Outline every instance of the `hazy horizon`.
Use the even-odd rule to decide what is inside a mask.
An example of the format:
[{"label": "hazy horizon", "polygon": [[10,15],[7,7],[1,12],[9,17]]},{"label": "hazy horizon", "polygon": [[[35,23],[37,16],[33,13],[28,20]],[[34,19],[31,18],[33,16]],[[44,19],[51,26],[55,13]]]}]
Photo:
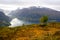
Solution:
[{"label": "hazy horizon", "polygon": [[[60,0],[0,0],[0,9],[3,9],[6,15],[7,15],[7,17],[10,12],[19,8],[22,9],[23,8],[27,8],[33,6],[40,7],[38,6],[43,7],[45,7],[50,8],[55,10],[60,11]],[[14,22],[16,22],[16,25],[19,20],[18,19],[14,19],[11,21],[11,25],[13,23],[15,26]],[[19,21],[18,25],[20,23]]]},{"label": "hazy horizon", "polygon": [[51,8],[56,10],[60,10],[60,0],[0,0],[0,8],[6,10],[14,10],[18,8],[21,8],[33,6],[38,6]]}]

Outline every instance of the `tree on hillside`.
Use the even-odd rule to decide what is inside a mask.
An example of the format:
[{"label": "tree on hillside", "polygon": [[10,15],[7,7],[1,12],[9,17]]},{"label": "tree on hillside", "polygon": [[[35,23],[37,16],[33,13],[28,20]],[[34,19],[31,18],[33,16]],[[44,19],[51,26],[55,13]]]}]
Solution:
[{"label": "tree on hillside", "polygon": [[44,16],[40,18],[40,25],[43,26],[47,25],[48,17],[49,16]]}]

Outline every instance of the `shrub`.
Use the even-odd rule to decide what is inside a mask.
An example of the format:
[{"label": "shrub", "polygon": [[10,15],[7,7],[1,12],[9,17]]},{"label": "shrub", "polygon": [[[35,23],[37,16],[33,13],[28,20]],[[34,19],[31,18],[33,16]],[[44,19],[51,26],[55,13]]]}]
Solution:
[{"label": "shrub", "polygon": [[40,18],[40,25],[42,26],[46,26],[48,20],[48,16],[44,16]]}]

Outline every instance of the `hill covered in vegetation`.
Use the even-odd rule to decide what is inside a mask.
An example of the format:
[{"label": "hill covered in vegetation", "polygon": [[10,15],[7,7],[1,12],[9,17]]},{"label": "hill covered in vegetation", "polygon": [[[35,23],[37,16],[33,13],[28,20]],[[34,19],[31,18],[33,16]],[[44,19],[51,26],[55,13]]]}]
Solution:
[{"label": "hill covered in vegetation", "polygon": [[0,40],[60,40],[60,23],[49,23],[45,26],[41,26],[40,24],[37,24],[25,25],[14,27],[1,27],[0,30]]},{"label": "hill covered in vegetation", "polygon": [[7,17],[3,11],[0,11],[0,27],[5,26],[7,26],[11,25],[10,22],[10,18],[8,16]]},{"label": "hill covered in vegetation", "polygon": [[55,21],[60,22],[60,11],[56,11],[56,10],[44,7],[41,8],[41,7],[32,6],[32,7],[20,9],[18,7],[18,9],[13,11],[8,14],[12,16],[9,16],[13,19],[14,18],[18,18],[20,20],[31,23],[40,23],[39,20],[41,17],[46,15],[47,17],[48,15],[49,21],[52,20],[57,20]]}]

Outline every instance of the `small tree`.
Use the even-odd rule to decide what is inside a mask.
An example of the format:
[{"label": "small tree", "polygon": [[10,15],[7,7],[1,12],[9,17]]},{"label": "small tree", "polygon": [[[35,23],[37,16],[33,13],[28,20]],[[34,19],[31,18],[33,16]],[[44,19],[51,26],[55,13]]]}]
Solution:
[{"label": "small tree", "polygon": [[46,25],[48,20],[48,16],[44,16],[40,18],[40,22],[41,24],[39,25],[44,26]]}]

